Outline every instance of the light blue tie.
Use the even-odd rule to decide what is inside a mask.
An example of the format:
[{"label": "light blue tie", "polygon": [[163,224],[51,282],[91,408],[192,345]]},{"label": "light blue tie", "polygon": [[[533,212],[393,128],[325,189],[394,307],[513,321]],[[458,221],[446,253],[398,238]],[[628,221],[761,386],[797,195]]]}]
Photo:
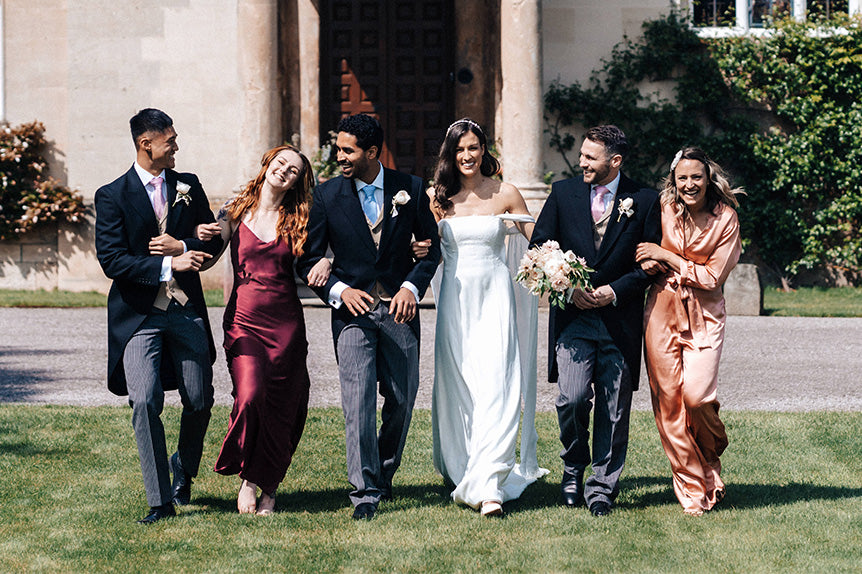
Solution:
[{"label": "light blue tie", "polygon": [[378,207],[375,196],[376,187],[373,185],[365,185],[362,189],[364,196],[362,203],[363,210],[368,219],[373,223],[377,221],[378,215]]}]

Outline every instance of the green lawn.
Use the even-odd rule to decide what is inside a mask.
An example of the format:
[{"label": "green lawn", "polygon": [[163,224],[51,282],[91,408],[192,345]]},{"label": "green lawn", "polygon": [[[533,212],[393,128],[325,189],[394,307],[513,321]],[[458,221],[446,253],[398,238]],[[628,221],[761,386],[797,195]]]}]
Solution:
[{"label": "green lawn", "polygon": [[[764,292],[764,312],[769,315],[784,316],[862,317],[862,288],[803,288],[790,292],[784,292],[772,287],[767,287]],[[0,290],[0,307],[74,307],[105,306],[107,296],[94,292],[75,293],[62,291],[46,291]],[[213,307],[223,306],[222,289],[204,291],[207,305]]]},{"label": "green lawn", "polygon": [[784,292],[778,289],[767,287],[764,292],[764,309],[767,314],[778,316],[850,317],[862,317],[862,288],[843,287],[839,288],[801,288],[791,292]]},{"label": "green lawn", "polygon": [[[343,447],[343,422],[338,409],[312,409],[303,441],[277,499],[279,512],[270,517],[239,516],[235,511],[236,477],[223,477],[210,471],[226,426],[228,408],[216,407],[207,440],[202,473],[193,486],[193,504],[179,510],[179,516],[147,528],[134,523],[146,509],[128,407],[0,406],[0,572],[60,572],[472,572],[858,572],[862,554],[862,413],[794,413],[724,412],[731,444],[722,461],[729,494],[717,510],[699,518],[685,517],[673,496],[667,464],[650,413],[633,412],[630,450],[617,510],[609,517],[597,520],[585,509],[570,509],[556,505],[560,475],[556,421],[553,413],[539,413],[540,463],[553,473],[529,488],[521,499],[506,505],[506,519],[483,519],[477,512],[453,504],[432,466],[429,411],[417,411],[395,487],[395,501],[383,504],[375,521],[358,523],[350,518]],[[167,407],[165,417],[170,442],[176,441],[178,409]]]}]

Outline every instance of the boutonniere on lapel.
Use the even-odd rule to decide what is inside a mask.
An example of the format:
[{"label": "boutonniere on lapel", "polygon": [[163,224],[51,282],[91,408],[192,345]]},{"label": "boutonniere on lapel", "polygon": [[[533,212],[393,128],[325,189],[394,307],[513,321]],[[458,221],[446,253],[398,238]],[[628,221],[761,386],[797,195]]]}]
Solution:
[{"label": "boutonniere on lapel", "polygon": [[181,182],[177,182],[176,187],[177,194],[172,206],[176,206],[181,200],[187,205],[189,205],[191,200],[190,193],[191,188],[188,184]]},{"label": "boutonniere on lapel", "polygon": [[618,208],[619,215],[618,216],[617,221],[618,223],[623,215],[624,215],[628,218],[632,217],[634,213],[633,206],[633,198],[627,197],[620,201]]},{"label": "boutonniere on lapel", "polygon": [[391,216],[395,218],[398,214],[397,206],[402,206],[408,203],[411,198],[407,191],[403,190],[399,190],[395,195],[392,200],[392,205]]}]

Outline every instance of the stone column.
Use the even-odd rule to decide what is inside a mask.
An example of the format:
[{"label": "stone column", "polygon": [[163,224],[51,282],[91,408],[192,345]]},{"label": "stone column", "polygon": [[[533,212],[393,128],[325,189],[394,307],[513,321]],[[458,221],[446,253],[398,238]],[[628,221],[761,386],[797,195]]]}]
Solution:
[{"label": "stone column", "polygon": [[273,146],[281,143],[282,136],[279,132],[281,125],[280,100],[277,81],[278,77],[278,16],[276,0],[237,0],[237,46],[239,57],[239,79],[243,97],[241,108],[241,129],[237,140],[240,164],[245,180],[257,174],[261,154]]},{"label": "stone column", "polygon": [[318,2],[311,0],[298,0],[297,9],[299,44],[300,98],[300,121],[301,149],[307,156],[311,157],[320,145],[320,102],[319,92],[320,88],[320,16],[317,6]]},{"label": "stone column", "polygon": [[519,188],[531,212],[537,215],[545,200],[547,187],[543,182],[543,119],[541,27],[541,0],[501,0],[502,126],[502,159],[505,180]]}]

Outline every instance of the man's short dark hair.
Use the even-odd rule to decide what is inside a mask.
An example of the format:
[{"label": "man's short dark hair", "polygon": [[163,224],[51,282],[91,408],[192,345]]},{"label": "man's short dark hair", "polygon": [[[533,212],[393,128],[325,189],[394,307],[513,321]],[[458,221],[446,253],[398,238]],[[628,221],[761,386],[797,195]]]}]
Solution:
[{"label": "man's short dark hair", "polygon": [[363,150],[367,150],[373,146],[377,146],[378,152],[382,151],[383,141],[383,130],[378,121],[372,117],[366,114],[357,114],[345,117],[340,120],[337,127],[337,132],[344,132],[352,135],[356,137],[358,146]]},{"label": "man's short dark hair", "polygon": [[131,134],[136,147],[138,146],[138,140],[141,135],[149,131],[159,133],[163,133],[174,124],[171,118],[167,114],[160,110],[151,108],[147,108],[141,110],[130,119],[130,124]]},{"label": "man's short dark hair", "polygon": [[626,137],[622,130],[614,125],[601,125],[590,128],[586,133],[584,137],[589,140],[603,144],[607,152],[609,157],[619,154],[625,160],[629,152],[629,145]]}]

